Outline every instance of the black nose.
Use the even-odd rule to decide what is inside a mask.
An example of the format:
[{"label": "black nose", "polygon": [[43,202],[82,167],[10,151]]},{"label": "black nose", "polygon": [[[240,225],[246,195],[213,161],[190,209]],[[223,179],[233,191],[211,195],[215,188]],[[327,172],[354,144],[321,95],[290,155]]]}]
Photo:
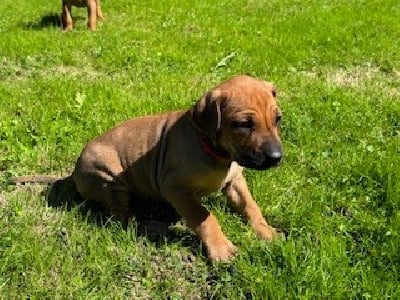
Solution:
[{"label": "black nose", "polygon": [[276,150],[274,150],[268,153],[265,153],[265,157],[267,161],[268,159],[273,165],[277,164],[281,161],[282,157],[282,151]]},{"label": "black nose", "polygon": [[280,144],[267,147],[262,152],[254,151],[250,151],[241,157],[241,159],[237,162],[241,165],[248,168],[259,170],[264,170],[275,166],[279,164],[282,159],[282,152]]},{"label": "black nose", "polygon": [[279,164],[282,159],[282,151],[275,150],[273,151],[264,153],[264,160],[262,164],[261,165],[260,169],[265,169],[273,167]]}]

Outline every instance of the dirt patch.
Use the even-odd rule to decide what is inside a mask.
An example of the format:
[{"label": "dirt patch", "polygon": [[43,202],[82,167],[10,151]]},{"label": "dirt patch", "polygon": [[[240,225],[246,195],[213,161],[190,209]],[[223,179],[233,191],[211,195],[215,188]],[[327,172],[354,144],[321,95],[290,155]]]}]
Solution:
[{"label": "dirt patch", "polygon": [[335,69],[327,68],[317,69],[309,71],[301,71],[302,76],[314,80],[325,80],[328,85],[361,89],[382,89],[390,97],[396,97],[400,96],[400,70],[388,70],[368,65],[364,65],[362,66],[357,66],[346,68],[341,68]]},{"label": "dirt patch", "polygon": [[50,72],[53,73],[63,76],[77,77],[84,76],[85,78],[94,79],[103,76],[103,73],[93,68],[89,67],[80,68],[72,66],[57,66],[52,68],[51,68]]},{"label": "dirt patch", "polygon": [[98,78],[104,77],[104,73],[90,66],[79,67],[73,66],[66,66],[62,65],[58,66],[44,66],[40,60],[33,58],[26,58],[26,62],[17,62],[11,61],[4,57],[0,59],[0,80],[12,80],[10,81],[20,80],[20,81],[35,77],[70,77],[75,78],[82,77],[88,80],[94,80]]},{"label": "dirt patch", "polygon": [[358,66],[353,68],[347,69],[341,69],[331,72],[327,73],[326,76],[327,82],[335,85],[342,86],[358,87],[381,76],[382,75],[379,68],[375,67],[364,67]]}]

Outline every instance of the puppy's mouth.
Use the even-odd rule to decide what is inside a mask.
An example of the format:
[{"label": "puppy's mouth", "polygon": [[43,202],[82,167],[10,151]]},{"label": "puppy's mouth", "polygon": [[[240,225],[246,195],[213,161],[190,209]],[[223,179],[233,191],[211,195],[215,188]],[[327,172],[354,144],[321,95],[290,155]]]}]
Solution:
[{"label": "puppy's mouth", "polygon": [[251,151],[243,155],[236,159],[237,163],[243,167],[256,170],[265,170],[279,165],[282,160],[282,151],[261,152]]}]

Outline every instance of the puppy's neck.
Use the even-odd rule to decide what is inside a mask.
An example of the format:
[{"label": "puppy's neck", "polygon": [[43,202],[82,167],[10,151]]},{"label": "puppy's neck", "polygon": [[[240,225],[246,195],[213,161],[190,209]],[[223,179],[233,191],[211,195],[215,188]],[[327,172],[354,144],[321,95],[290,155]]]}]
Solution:
[{"label": "puppy's neck", "polygon": [[201,146],[204,152],[206,153],[214,159],[217,160],[229,161],[230,162],[232,161],[231,157],[228,152],[223,149],[220,147],[214,145],[209,137],[205,135],[198,130],[197,129],[197,134],[199,138]]}]

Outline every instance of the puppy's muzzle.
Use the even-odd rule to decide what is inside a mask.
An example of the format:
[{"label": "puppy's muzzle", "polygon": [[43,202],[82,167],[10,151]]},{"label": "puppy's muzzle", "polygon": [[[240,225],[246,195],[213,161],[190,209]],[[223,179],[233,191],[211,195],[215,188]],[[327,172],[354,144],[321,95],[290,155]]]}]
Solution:
[{"label": "puppy's muzzle", "polygon": [[280,142],[276,141],[266,142],[257,150],[250,150],[243,154],[238,161],[239,164],[244,167],[257,170],[264,170],[273,167],[277,165],[281,162],[283,154],[282,149]]}]

